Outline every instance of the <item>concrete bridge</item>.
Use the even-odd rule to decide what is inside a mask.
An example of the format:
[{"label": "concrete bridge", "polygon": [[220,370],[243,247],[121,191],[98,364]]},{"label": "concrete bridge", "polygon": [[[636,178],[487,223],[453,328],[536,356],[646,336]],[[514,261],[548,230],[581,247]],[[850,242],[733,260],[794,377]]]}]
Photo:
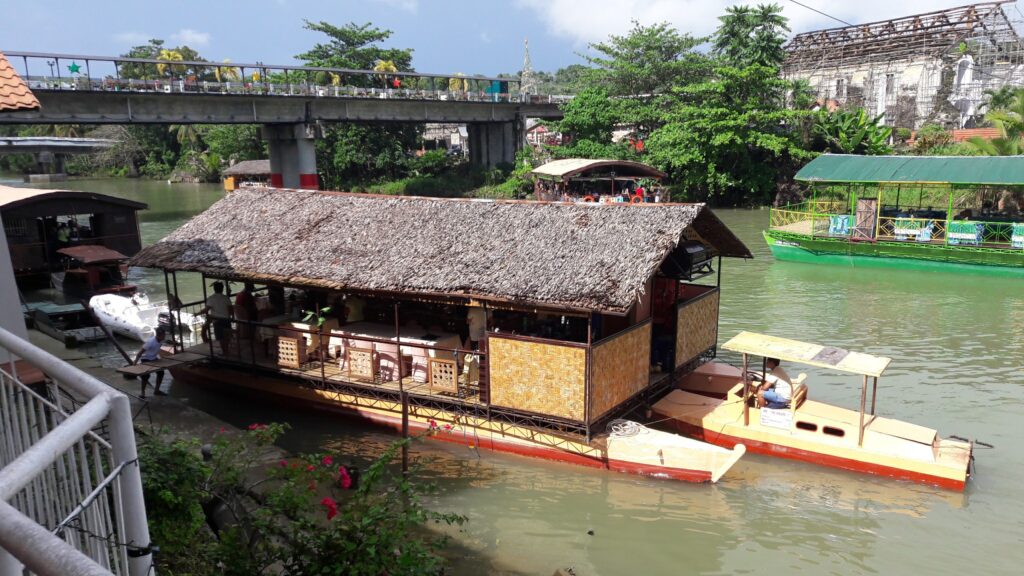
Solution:
[{"label": "concrete bridge", "polygon": [[66,156],[93,152],[111,147],[118,142],[114,140],[89,138],[51,137],[14,137],[0,136],[0,155],[25,153],[32,154],[42,173],[30,175],[30,181],[46,182],[64,180],[64,160]]},{"label": "concrete bridge", "polygon": [[572,96],[537,96],[518,93],[519,78],[450,75],[413,72],[392,72],[280,65],[165,61],[129,58],[5,51],[8,60],[17,68],[41,103],[40,110],[0,115],[0,124],[151,124],[155,123],[262,124],[269,143],[273,183],[289,187],[317,187],[314,143],[321,123],[344,122],[383,123],[398,122],[467,124],[471,162],[489,167],[513,161],[524,140],[526,118],[561,119],[560,105]]}]

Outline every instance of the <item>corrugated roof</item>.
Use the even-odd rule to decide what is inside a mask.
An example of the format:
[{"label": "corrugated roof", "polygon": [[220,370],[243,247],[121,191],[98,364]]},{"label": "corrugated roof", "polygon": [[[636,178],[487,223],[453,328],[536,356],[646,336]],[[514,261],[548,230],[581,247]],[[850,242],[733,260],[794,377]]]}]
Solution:
[{"label": "corrugated roof", "polygon": [[90,264],[108,262],[115,262],[127,260],[128,256],[116,251],[101,245],[81,245],[71,247],[58,249],[57,252],[75,259],[85,264]]},{"label": "corrugated roof", "polygon": [[140,251],[132,260],[133,265],[184,271],[202,271],[210,276],[343,290],[392,293],[444,298],[474,298],[530,306],[626,314],[644,290],[645,283],[679,244],[688,239],[700,239],[726,256],[750,257],[750,252],[704,204],[664,204],[614,205],[518,202],[383,196],[294,190],[244,188],[231,193],[161,241]]},{"label": "corrugated roof", "polygon": [[270,160],[264,159],[262,160],[248,160],[239,162],[222,171],[222,175],[226,176],[243,175],[270,175]]},{"label": "corrugated roof", "polygon": [[566,180],[581,173],[601,168],[614,170],[618,176],[628,176],[664,178],[666,174],[652,167],[639,162],[616,160],[602,160],[573,158],[552,161],[534,169],[532,173],[535,177],[543,179],[559,179]]},{"label": "corrugated roof", "polygon": [[112,196],[83,191],[15,187],[0,185],[0,209],[6,209],[35,201],[51,199],[72,199],[95,200],[132,207],[140,210],[148,208],[147,204]]},{"label": "corrugated roof", "polygon": [[24,110],[34,110],[40,107],[39,101],[22,80],[1,51],[0,53],[0,112]]},{"label": "corrugated roof", "polygon": [[802,168],[795,177],[797,181],[812,182],[857,183],[943,183],[965,185],[1024,185],[1024,156],[987,156],[965,157],[941,156],[870,156],[826,154],[818,157]]}]

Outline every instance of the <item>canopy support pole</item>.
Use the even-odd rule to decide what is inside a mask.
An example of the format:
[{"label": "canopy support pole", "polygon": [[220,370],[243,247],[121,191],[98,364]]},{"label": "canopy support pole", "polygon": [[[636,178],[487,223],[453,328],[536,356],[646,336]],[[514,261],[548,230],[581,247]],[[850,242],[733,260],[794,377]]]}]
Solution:
[{"label": "canopy support pole", "polygon": [[861,394],[860,409],[860,418],[859,429],[858,446],[863,446],[864,428],[865,412],[866,396],[867,392],[868,376],[864,374],[863,378],[863,382]]},{"label": "canopy support pole", "polygon": [[749,426],[750,415],[749,414],[749,402],[750,380],[748,372],[748,356],[745,352],[742,357],[742,369],[744,389],[743,395],[744,411],[744,425]]},{"label": "canopy support pole", "polygon": [[877,383],[878,379],[877,376],[873,378],[872,394],[871,409],[871,415],[874,416],[876,412],[876,403]]}]

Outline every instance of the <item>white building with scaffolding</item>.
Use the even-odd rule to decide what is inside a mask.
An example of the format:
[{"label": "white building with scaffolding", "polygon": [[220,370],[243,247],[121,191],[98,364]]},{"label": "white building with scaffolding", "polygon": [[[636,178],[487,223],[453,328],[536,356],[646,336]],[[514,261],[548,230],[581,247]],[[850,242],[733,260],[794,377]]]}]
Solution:
[{"label": "white building with scaffolding", "polygon": [[802,79],[807,81],[823,107],[865,108],[872,116],[881,116],[886,125],[916,129],[927,123],[936,123],[948,128],[975,127],[985,112],[986,93],[1007,86],[1024,86],[1024,43],[1017,31],[1020,18],[1012,19],[1009,14],[1022,15],[1013,2],[995,1],[876,22],[797,34],[787,45],[783,74],[789,80]]}]

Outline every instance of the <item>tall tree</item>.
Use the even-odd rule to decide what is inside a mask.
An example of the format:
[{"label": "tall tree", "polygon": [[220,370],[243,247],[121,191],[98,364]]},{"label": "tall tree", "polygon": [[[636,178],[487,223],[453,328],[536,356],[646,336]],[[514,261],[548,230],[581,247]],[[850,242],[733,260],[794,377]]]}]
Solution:
[{"label": "tall tree", "polygon": [[[325,128],[324,138],[317,143],[317,160],[325,187],[339,189],[358,183],[401,176],[405,165],[405,152],[417,145],[419,129],[416,125],[398,124],[363,126],[351,124],[339,124]],[[328,39],[296,57],[311,66],[372,70],[383,62],[388,62],[387,71],[412,71],[412,49],[386,48],[378,45],[390,38],[392,31],[377,28],[369,23],[359,25],[351,23],[339,27],[322,21],[317,23],[306,21],[304,28],[327,35]],[[345,77],[346,84],[358,82],[367,88],[378,84],[378,74],[369,74],[362,78]],[[328,73],[317,82],[325,84],[333,80]]]},{"label": "tall tree", "polygon": [[786,38],[786,33],[790,31],[787,20],[782,14],[782,7],[776,4],[763,4],[753,7],[743,5],[728,7],[725,15],[719,17],[720,24],[713,37],[713,54],[720,57],[729,65],[740,67],[755,65],[774,67],[780,67],[784,58],[783,46]]},{"label": "tall tree", "polygon": [[642,97],[662,93],[679,84],[699,80],[691,76],[706,65],[706,59],[694,49],[708,40],[707,38],[693,37],[688,34],[681,34],[667,23],[644,26],[634,20],[633,27],[626,36],[611,35],[607,42],[595,43],[589,46],[600,55],[585,57],[594,68],[586,80],[603,87],[613,96]]}]

